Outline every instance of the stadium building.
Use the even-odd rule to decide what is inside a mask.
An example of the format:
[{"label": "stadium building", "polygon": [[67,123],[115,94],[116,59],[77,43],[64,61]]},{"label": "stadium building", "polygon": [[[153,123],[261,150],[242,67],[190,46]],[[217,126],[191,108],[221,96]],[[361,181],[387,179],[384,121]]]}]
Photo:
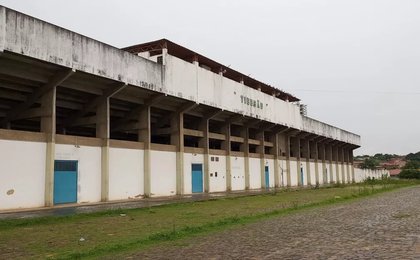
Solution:
[{"label": "stadium building", "polygon": [[359,180],[353,166],[353,150],[360,146],[360,136],[308,117],[296,97],[165,39],[119,49],[16,11],[0,6],[0,210],[11,210],[21,208],[46,207],[66,203],[90,203],[164,196],[298,186],[312,186],[333,183],[351,183]]}]

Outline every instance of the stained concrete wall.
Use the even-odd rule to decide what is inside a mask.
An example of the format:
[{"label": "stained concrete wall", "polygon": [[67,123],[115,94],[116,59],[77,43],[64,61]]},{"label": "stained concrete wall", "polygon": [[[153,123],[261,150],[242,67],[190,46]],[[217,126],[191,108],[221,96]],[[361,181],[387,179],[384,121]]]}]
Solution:
[{"label": "stained concrete wall", "polygon": [[17,141],[0,140],[0,210],[23,208],[41,207],[44,206],[45,168],[46,152],[46,143]]},{"label": "stained concrete wall", "polygon": [[152,196],[170,196],[176,194],[176,152],[171,152],[157,151],[151,150],[151,190]]},{"label": "stained concrete wall", "polygon": [[231,156],[231,187],[233,191],[241,190],[245,190],[245,166],[244,157]]},{"label": "stained concrete wall", "polygon": [[250,188],[253,189],[260,189],[261,187],[261,159],[259,158],[249,158],[250,184]]},{"label": "stained concrete wall", "polygon": [[109,200],[118,200],[138,198],[144,195],[144,151],[138,149],[110,148],[109,155]]},{"label": "stained concrete wall", "polygon": [[158,91],[163,91],[161,75],[162,70],[160,65],[156,63],[95,40],[21,13],[0,6],[0,40],[0,50],[5,50],[81,71],[103,77]]}]

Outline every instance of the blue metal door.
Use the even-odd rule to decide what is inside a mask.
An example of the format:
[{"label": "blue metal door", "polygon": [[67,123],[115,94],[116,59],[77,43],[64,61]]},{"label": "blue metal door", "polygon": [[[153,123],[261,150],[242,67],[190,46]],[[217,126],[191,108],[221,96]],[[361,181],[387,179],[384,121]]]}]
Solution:
[{"label": "blue metal door", "polygon": [[54,204],[73,203],[77,203],[77,161],[66,161],[56,160],[54,166]]},{"label": "blue metal door", "polygon": [[267,166],[265,166],[265,187],[268,188],[270,187],[269,182],[269,167]]},{"label": "blue metal door", "polygon": [[203,192],[203,175],[202,164],[192,164],[192,192],[195,193],[199,193]]}]

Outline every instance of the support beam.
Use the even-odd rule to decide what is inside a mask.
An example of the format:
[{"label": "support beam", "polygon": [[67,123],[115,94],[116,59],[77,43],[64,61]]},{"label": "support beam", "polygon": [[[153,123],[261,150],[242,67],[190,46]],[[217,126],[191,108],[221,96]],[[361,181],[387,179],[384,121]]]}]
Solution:
[{"label": "support beam", "polygon": [[54,180],[54,173],[55,151],[56,120],[56,87],[54,86],[44,93],[41,99],[41,109],[44,115],[41,119],[41,132],[45,133],[47,138],[46,153],[45,181],[45,189],[44,202],[46,207],[53,206]]},{"label": "support beam", "polygon": [[227,123],[229,124],[225,124],[222,128],[222,132],[224,133],[225,139],[222,143],[222,149],[226,151],[226,189],[228,192],[232,191],[232,184],[231,165],[231,124]]},{"label": "support beam", "polygon": [[[170,123],[172,131],[171,136],[171,144],[176,146],[176,195],[184,195],[184,138],[183,125],[184,119],[183,121],[184,116],[183,112],[178,112],[171,117],[171,123]],[[183,110],[178,110],[181,111]]]},{"label": "support beam", "polygon": [[107,99],[102,100],[102,103],[98,104],[96,111],[96,137],[102,139],[101,156],[101,201],[105,202],[109,200],[109,137],[110,133],[109,126],[109,98],[105,98]]},{"label": "support beam", "polygon": [[318,148],[319,152],[318,158],[321,160],[322,165],[321,170],[322,168],[322,183],[324,184],[328,184],[328,170],[326,166],[326,151],[325,144],[321,142],[318,144],[319,150]]},{"label": "support beam", "polygon": [[310,159],[311,157],[314,161],[315,159],[315,185],[318,186],[319,186],[320,182],[319,177],[320,174],[319,169],[319,159],[318,148],[318,143],[313,141],[309,141],[310,155]]},{"label": "support beam", "polygon": [[245,189],[248,190],[250,189],[250,178],[249,159],[249,128],[247,127],[243,127],[241,130],[241,137],[244,138],[244,142],[241,144],[240,145],[240,151],[244,153],[244,159],[245,177]]},{"label": "support beam", "polygon": [[[109,99],[116,94],[121,91],[129,85],[126,83],[118,83],[111,86],[104,90],[102,95],[94,98],[86,103],[83,107],[83,109],[77,112],[75,115],[64,121],[64,125],[80,125],[80,122],[83,122],[83,116],[90,112],[96,108],[100,105],[106,102],[109,102]],[[76,123],[78,122],[79,124]]]},{"label": "support beam", "polygon": [[202,138],[200,138],[199,143],[199,147],[203,148],[204,152],[204,162],[203,167],[204,179],[204,192],[209,194],[210,190],[210,170],[209,139],[209,119],[205,118],[203,118],[200,123],[199,125],[199,129],[202,134]]},{"label": "support beam", "polygon": [[152,193],[151,188],[151,133],[151,106],[145,106],[138,112],[138,141],[144,143],[144,153],[143,157],[144,163],[143,175],[143,179],[144,197],[151,197]]},{"label": "support beam", "polygon": [[[311,178],[310,159],[310,145],[308,140],[306,139],[300,139],[302,150],[301,149],[302,156],[301,161],[305,164],[306,164],[306,181],[308,186],[310,186],[312,182]],[[304,183],[301,184],[304,186]],[[307,136],[306,134],[305,136]]]},{"label": "support beam", "polygon": [[53,76],[49,80],[47,83],[40,87],[33,93],[28,97],[24,103],[21,103],[14,107],[0,123],[0,125],[5,125],[9,122],[14,120],[17,117],[24,111],[32,106],[36,102],[45,94],[52,90],[58,86],[76,72],[72,69],[64,69],[59,71]]},{"label": "support beam", "polygon": [[265,168],[265,156],[264,137],[264,131],[260,131],[256,134],[256,138],[259,142],[259,144],[257,146],[256,152],[259,154],[260,158],[260,170],[261,188],[263,189],[267,189],[270,187],[266,187]]},{"label": "support beam", "polygon": [[275,133],[273,133],[271,137],[272,143],[273,141],[273,146],[274,164],[274,184],[275,188],[279,188],[281,187],[280,180],[280,167],[279,162],[280,158],[279,139],[279,134]]}]

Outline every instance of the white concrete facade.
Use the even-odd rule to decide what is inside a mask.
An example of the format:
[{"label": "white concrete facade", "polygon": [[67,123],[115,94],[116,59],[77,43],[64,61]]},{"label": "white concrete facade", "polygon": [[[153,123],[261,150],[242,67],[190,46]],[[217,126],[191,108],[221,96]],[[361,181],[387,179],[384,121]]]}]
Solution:
[{"label": "white concrete facade", "polygon": [[[360,145],[360,136],[302,115],[298,104],[267,93],[239,79],[234,80],[202,67],[199,61],[190,62],[174,56],[163,46],[160,60],[145,53],[133,54],[15,11],[0,6],[0,75],[14,78],[22,76],[22,80],[35,82],[35,88],[27,87],[27,97],[19,94],[9,98],[18,105],[0,115],[0,210],[52,206],[51,199],[54,193],[54,161],[77,161],[77,203],[91,203],[189,194],[193,193],[192,165],[202,164],[204,192],[238,191],[251,189],[311,186],[349,180],[362,181],[366,176],[379,178],[378,172],[350,174],[346,168],[352,169],[352,150]],[[318,149],[308,145],[311,141],[339,150],[343,156],[332,159],[325,155],[318,155]],[[72,101],[63,90],[86,93],[84,104]],[[39,118],[39,130],[34,122],[26,123],[29,130],[19,132],[21,126],[15,121]],[[308,144],[304,156],[301,155],[301,142]],[[214,124],[215,134],[209,130],[210,119]],[[19,78],[15,84],[18,91],[22,88]],[[46,91],[38,95],[36,87]],[[7,83],[0,78],[0,88]],[[18,111],[22,104],[28,110]],[[24,103],[31,99],[36,100],[31,104]],[[234,125],[238,131],[229,129]],[[290,145],[293,138],[297,144]],[[68,111],[69,117],[62,116]],[[210,148],[210,138],[214,147]],[[265,172],[267,166],[268,182]]]}]

